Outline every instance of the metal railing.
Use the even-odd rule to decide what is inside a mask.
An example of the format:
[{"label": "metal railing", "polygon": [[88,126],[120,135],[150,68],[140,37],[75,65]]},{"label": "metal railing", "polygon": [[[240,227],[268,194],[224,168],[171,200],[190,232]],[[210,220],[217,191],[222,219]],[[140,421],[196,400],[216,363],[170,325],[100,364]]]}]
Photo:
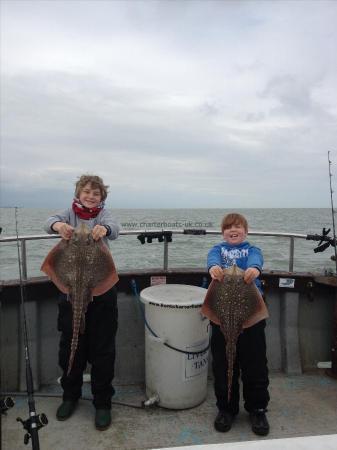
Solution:
[{"label": "metal railing", "polygon": [[[177,230],[149,229],[141,230],[122,230],[119,234],[120,236],[135,235],[143,235],[155,233],[161,233],[164,235],[163,242],[164,247],[163,260],[163,269],[168,270],[168,245],[170,241],[166,238],[165,233],[172,233],[172,235],[221,235],[220,231],[204,229],[205,230],[198,230],[194,229],[190,230],[182,229]],[[252,231],[247,234],[254,236],[265,236],[287,238],[289,239],[289,265],[288,263],[289,272],[293,272],[294,266],[294,243],[295,239],[306,239],[308,235],[304,234],[255,231]],[[27,281],[27,255],[26,242],[34,240],[60,239],[60,235],[49,235],[46,234],[42,235],[37,235],[19,236],[20,250],[21,254],[22,274],[23,279]],[[16,236],[0,237],[0,243],[16,242],[17,238]]]}]

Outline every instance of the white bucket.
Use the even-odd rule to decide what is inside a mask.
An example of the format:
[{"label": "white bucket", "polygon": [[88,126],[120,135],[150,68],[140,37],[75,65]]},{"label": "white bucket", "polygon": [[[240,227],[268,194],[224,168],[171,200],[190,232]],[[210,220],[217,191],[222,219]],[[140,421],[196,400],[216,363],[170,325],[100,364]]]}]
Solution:
[{"label": "white bucket", "polygon": [[[205,400],[207,394],[208,352],[210,330],[209,321],[201,315],[200,310],[206,294],[206,289],[194,286],[175,284],[164,284],[150,287],[143,290],[140,294],[141,299],[145,306],[145,316],[150,329],[159,337],[155,337],[145,326],[145,359],[146,381],[146,394],[150,399],[157,397],[159,406],[175,409],[181,409],[193,407]],[[167,347],[163,342],[177,349],[186,352],[196,352],[205,350],[201,353],[194,354],[190,353],[186,354]]]}]

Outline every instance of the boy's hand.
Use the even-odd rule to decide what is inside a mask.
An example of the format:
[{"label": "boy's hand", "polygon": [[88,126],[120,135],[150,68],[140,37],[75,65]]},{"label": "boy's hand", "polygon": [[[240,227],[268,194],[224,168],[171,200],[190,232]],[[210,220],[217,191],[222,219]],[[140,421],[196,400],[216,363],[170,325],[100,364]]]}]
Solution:
[{"label": "boy's hand", "polygon": [[62,222],[57,222],[52,225],[53,230],[59,233],[63,239],[68,240],[72,237],[73,232],[74,228],[70,225],[66,223]]},{"label": "boy's hand", "polygon": [[246,270],[244,274],[244,280],[247,284],[251,284],[260,274],[260,271],[256,268],[252,267],[247,269]]},{"label": "boy's hand", "polygon": [[214,265],[216,266],[212,266],[209,270],[209,273],[212,279],[215,279],[219,281],[222,281],[223,277],[223,270],[220,266]]},{"label": "boy's hand", "polygon": [[95,225],[95,226],[92,230],[92,235],[94,240],[97,241],[106,235],[107,231],[107,228],[101,225]]}]

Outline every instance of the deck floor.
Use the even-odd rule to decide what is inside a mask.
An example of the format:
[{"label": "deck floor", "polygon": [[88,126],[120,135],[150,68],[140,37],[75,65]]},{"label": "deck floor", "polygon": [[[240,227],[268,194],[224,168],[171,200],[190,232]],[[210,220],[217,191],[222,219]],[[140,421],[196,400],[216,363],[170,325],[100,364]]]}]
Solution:
[{"label": "deck floor", "polygon": [[[271,374],[270,392],[271,396],[268,414],[271,430],[269,437],[259,438],[251,431],[247,413],[242,408],[229,433],[219,433],[214,430],[213,423],[216,412],[212,383],[210,381],[207,400],[197,407],[187,410],[174,411],[156,407],[141,409],[113,404],[112,411],[113,422],[110,428],[102,433],[94,428],[94,408],[89,400],[80,400],[78,407],[73,416],[65,422],[60,422],[55,419],[55,412],[61,398],[35,396],[37,413],[44,413],[48,416],[49,424],[39,432],[40,446],[41,450],[50,450],[54,449],[73,450],[147,449],[233,442],[254,441],[258,439],[273,439],[335,434],[337,430],[337,380],[327,377],[322,370],[314,373],[287,377],[283,374]],[[21,424],[16,421],[17,416],[28,419],[28,405],[25,397],[15,397],[16,405],[1,417],[1,441],[3,450],[15,450],[31,448],[31,444],[25,446],[23,442],[24,431]],[[114,401],[138,405],[145,399],[144,389],[139,386],[117,386]],[[50,386],[41,393],[61,394],[59,386]],[[83,394],[90,398],[90,387],[86,383]]]}]

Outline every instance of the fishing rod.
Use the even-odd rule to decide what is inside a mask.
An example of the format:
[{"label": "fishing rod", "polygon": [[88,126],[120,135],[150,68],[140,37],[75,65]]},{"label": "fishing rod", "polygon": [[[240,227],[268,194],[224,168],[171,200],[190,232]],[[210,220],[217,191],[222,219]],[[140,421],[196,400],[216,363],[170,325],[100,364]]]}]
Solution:
[{"label": "fishing rod", "polygon": [[333,244],[335,256],[336,274],[337,276],[337,257],[336,238],[335,218],[335,213],[333,201],[332,176],[331,169],[332,162],[330,159],[330,151],[328,151],[328,155],[329,173],[330,194],[331,204],[332,224],[333,229],[333,233],[334,245]]},{"label": "fishing rod", "polygon": [[18,208],[15,206],[15,215],[16,237],[18,257],[20,284],[21,306],[23,321],[23,340],[25,352],[26,378],[29,412],[29,419],[23,420],[18,416],[17,421],[22,423],[23,427],[26,431],[24,438],[24,444],[28,445],[30,438],[32,442],[32,450],[40,450],[38,430],[49,423],[47,417],[44,413],[38,415],[36,412],[34,396],[34,386],[30,358],[28,342],[27,322],[25,308],[25,286],[22,279],[21,261],[18,230]]},{"label": "fishing rod", "polygon": [[332,220],[332,229],[333,235],[331,238],[329,235],[331,228],[327,229],[324,227],[321,234],[307,235],[306,240],[320,241],[318,245],[314,250],[315,253],[322,252],[327,249],[331,245],[334,249],[334,256],[331,256],[331,259],[335,261],[336,269],[336,276],[337,274],[337,243],[336,236],[335,217],[335,213],[333,201],[332,177],[333,176],[331,169],[332,162],[330,159],[330,151],[328,151],[329,176],[330,197]]}]

